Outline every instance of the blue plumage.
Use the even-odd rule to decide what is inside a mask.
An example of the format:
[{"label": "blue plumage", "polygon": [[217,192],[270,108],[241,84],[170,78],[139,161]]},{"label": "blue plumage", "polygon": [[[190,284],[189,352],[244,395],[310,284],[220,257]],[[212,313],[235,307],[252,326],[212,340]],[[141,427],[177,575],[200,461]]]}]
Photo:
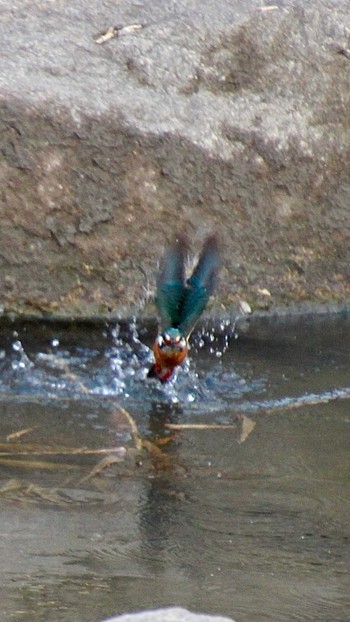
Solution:
[{"label": "blue plumage", "polygon": [[213,292],[220,264],[220,254],[216,235],[210,235],[205,242],[198,262],[191,277],[185,282],[185,271],[184,267],[188,252],[187,240],[183,237],[177,238],[165,254],[157,282],[156,304],[165,329],[172,327],[178,328],[181,334],[187,339],[198,319],[204,310],[210,296]]}]

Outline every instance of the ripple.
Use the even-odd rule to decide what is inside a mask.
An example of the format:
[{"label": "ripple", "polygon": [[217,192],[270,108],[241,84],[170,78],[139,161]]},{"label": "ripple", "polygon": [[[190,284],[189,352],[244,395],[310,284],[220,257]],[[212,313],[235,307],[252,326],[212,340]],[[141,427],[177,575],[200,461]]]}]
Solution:
[{"label": "ripple", "polygon": [[[133,325],[128,330],[117,327],[97,338],[78,331],[70,339],[45,333],[45,339],[31,345],[16,334],[0,353],[0,395],[2,415],[2,438],[15,431],[33,428],[28,443],[105,447],[131,444],[129,424],[115,406],[119,403],[131,413],[139,429],[165,457],[163,464],[150,454],[135,464],[133,451],[123,463],[81,483],[92,468],[92,461],[78,458],[63,485],[59,464],[55,472],[2,464],[2,481],[7,482],[11,468],[26,482],[25,491],[31,482],[60,491],[68,486],[64,508],[38,500],[28,515],[28,492],[13,505],[3,493],[0,505],[11,513],[2,516],[2,525],[14,533],[2,543],[10,547],[6,558],[17,561],[14,571],[22,572],[25,559],[30,577],[43,576],[45,585],[54,580],[54,571],[68,583],[75,575],[73,602],[86,587],[87,577],[96,577],[102,586],[107,576],[114,605],[116,593],[126,598],[126,605],[156,605],[161,593],[169,603],[185,594],[187,606],[225,613],[238,620],[342,620],[347,613],[348,573],[348,438],[349,356],[342,343],[332,342],[331,358],[315,346],[306,359],[294,350],[282,351],[274,344],[267,353],[263,344],[239,345],[208,330],[193,336],[190,360],[179,372],[176,382],[164,386],[145,377],[153,356]],[[233,422],[239,413],[250,413],[256,425],[248,438],[241,442],[235,430],[185,430],[171,434],[165,431],[164,422]],[[6,567],[3,595],[14,577]],[[118,578],[130,577],[128,594]],[[20,542],[20,557],[12,543]]]}]

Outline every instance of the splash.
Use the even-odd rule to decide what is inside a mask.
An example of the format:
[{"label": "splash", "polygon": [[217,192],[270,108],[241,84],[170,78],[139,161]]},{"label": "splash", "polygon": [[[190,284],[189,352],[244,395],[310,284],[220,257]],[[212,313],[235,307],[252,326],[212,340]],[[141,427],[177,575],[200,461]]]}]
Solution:
[{"label": "splash", "polygon": [[230,339],[225,322],[216,331],[211,327],[203,329],[194,335],[191,341],[191,358],[178,372],[176,378],[165,386],[146,378],[153,355],[149,346],[144,343],[145,327],[137,327],[136,318],[128,323],[118,323],[101,333],[100,338],[92,344],[80,343],[80,334],[68,344],[57,335],[50,336],[45,344],[38,349],[35,344],[28,345],[14,333],[9,348],[0,355],[1,372],[0,387],[1,396],[36,395],[39,399],[71,398],[84,400],[89,399],[117,399],[139,405],[160,402],[176,405],[182,404],[199,411],[204,410],[213,411],[223,406],[223,400],[227,391],[241,396],[246,389],[245,381],[233,371],[223,371],[222,360],[229,347]]}]

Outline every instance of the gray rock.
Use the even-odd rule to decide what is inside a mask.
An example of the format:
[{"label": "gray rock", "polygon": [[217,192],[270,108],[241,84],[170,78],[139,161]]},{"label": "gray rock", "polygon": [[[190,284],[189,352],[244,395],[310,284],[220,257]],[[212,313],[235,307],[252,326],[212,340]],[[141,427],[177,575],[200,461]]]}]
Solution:
[{"label": "gray rock", "polygon": [[[156,265],[163,248],[176,229],[186,229],[196,244],[209,228],[218,229],[226,256],[219,299],[228,304],[242,300],[259,309],[297,301],[340,302],[350,299],[350,213],[349,48],[350,16],[348,0],[282,0],[267,8],[256,0],[207,0],[199,1],[146,0],[142,3],[89,0],[55,3],[3,0],[1,8],[0,141],[1,204],[0,209],[0,299],[6,310],[13,309],[87,314],[128,309],[152,294]],[[100,38],[111,26],[116,36],[100,44]]]},{"label": "gray rock", "polygon": [[175,607],[163,609],[126,614],[112,618],[104,622],[234,622],[231,618],[192,613],[183,608]]}]

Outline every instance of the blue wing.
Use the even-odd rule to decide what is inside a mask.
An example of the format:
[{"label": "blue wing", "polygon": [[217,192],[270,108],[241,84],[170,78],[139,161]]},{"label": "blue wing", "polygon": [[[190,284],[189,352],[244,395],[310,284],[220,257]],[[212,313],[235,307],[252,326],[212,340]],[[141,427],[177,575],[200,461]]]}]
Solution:
[{"label": "blue wing", "polygon": [[204,310],[207,303],[215,287],[217,276],[221,262],[218,241],[215,235],[208,237],[205,243],[197,265],[191,277],[187,281],[181,306],[180,321],[178,325],[179,330],[184,336],[188,337],[192,330],[196,322]]},{"label": "blue wing", "polygon": [[185,279],[184,266],[188,250],[187,242],[185,237],[178,237],[169,248],[166,252],[162,262],[157,282],[156,305],[164,326],[164,328],[172,327],[176,327],[180,324],[182,315],[181,313],[185,292]]}]

